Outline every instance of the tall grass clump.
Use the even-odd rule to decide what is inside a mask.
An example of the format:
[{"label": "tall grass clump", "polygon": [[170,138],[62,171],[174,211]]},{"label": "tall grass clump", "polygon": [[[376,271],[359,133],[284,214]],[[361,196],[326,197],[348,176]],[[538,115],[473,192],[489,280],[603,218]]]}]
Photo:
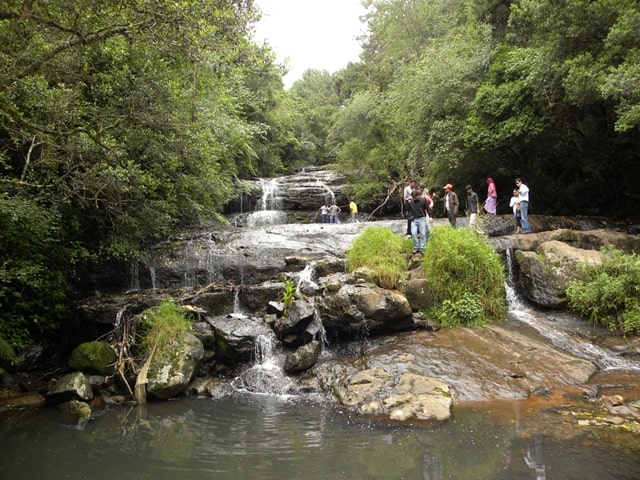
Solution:
[{"label": "tall grass clump", "polygon": [[370,270],[376,285],[386,289],[397,289],[407,276],[407,255],[411,250],[411,243],[386,227],[368,227],[359,235],[355,238],[347,254],[347,270],[351,272],[364,266]]},{"label": "tall grass clump", "polygon": [[640,257],[636,254],[626,254],[619,250],[609,249],[603,251],[603,262],[598,265],[584,265],[581,272],[581,279],[571,283],[566,291],[569,309],[582,317],[590,319],[594,324],[606,327],[623,335],[640,332]]},{"label": "tall grass clump", "polygon": [[184,335],[191,329],[191,323],[182,308],[171,299],[165,299],[157,306],[145,311],[142,324],[142,336],[140,345],[147,356],[155,349],[155,354],[158,358],[167,359],[171,358],[172,354],[182,346],[184,341]]},{"label": "tall grass clump", "polygon": [[504,321],[506,309],[506,300],[504,282],[504,266],[499,256],[479,233],[462,228],[455,229],[448,226],[439,226],[432,230],[426,249],[423,262],[424,271],[427,278],[427,286],[434,305],[428,312],[431,317],[436,319],[445,327],[469,326],[481,327],[490,322]]}]

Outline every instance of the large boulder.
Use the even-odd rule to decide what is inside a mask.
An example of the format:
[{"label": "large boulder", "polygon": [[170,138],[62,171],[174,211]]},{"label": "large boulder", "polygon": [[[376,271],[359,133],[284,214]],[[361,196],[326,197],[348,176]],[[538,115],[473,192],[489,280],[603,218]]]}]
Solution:
[{"label": "large boulder", "polygon": [[540,306],[548,308],[563,308],[567,302],[565,292],[570,283],[580,278],[580,269],[582,265],[591,265],[601,263],[602,259],[601,253],[596,250],[587,250],[574,247],[566,243],[554,240],[542,243],[535,252],[521,251],[516,251],[516,259],[519,271],[518,282],[522,294],[530,301]]},{"label": "large boulder", "polygon": [[184,337],[181,347],[167,356],[154,356],[150,365],[148,375],[147,393],[157,399],[164,400],[181,394],[188,386],[193,376],[199,361],[204,357],[204,349],[201,341],[194,335],[187,332]]},{"label": "large boulder", "polygon": [[288,354],[285,360],[284,369],[286,373],[298,373],[307,370],[315,364],[322,350],[322,345],[318,340],[314,340],[298,348],[295,352]]},{"label": "large boulder", "polygon": [[45,396],[47,404],[52,405],[57,405],[71,400],[86,401],[92,400],[94,396],[91,385],[87,376],[81,372],[73,372],[62,377],[54,382],[48,391]]},{"label": "large boulder", "polygon": [[371,284],[356,284],[354,285],[342,285],[338,291],[316,299],[316,306],[329,336],[344,340],[359,338],[393,332],[411,330],[414,326],[412,315],[412,309],[406,297],[398,292],[383,289]]},{"label": "large boulder", "polygon": [[207,317],[206,320],[214,329],[216,342],[215,355],[216,360],[228,366],[235,366],[237,363],[248,362],[255,359],[257,346],[261,344],[260,338],[262,337],[272,342],[276,341],[274,331],[265,323],[249,317],[222,316],[220,317]]}]

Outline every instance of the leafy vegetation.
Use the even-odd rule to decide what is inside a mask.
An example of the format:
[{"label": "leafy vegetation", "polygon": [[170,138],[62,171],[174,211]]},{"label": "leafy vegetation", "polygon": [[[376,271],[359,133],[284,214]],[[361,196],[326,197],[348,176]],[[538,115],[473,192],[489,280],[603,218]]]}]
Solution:
[{"label": "leafy vegetation", "polygon": [[454,229],[447,225],[433,228],[425,253],[423,266],[427,279],[427,285],[435,306],[429,311],[429,315],[438,320],[444,327],[469,326],[480,327],[489,322],[503,321],[506,313],[504,278],[504,266],[498,254],[490,247],[482,236],[475,232],[467,229]]},{"label": "leafy vegetation", "polygon": [[292,279],[288,278],[285,281],[284,287],[281,295],[281,299],[284,305],[284,315],[286,316],[295,300],[298,294],[298,290],[295,283]]},{"label": "leafy vegetation", "polygon": [[140,345],[147,357],[155,348],[155,355],[159,358],[170,359],[175,351],[181,346],[183,342],[184,334],[190,331],[191,327],[191,322],[181,307],[170,299],[166,299],[159,305],[144,312]]},{"label": "leafy vegetation", "polygon": [[603,262],[599,265],[584,265],[582,272],[582,278],[570,284],[566,291],[570,310],[583,317],[587,318],[595,324],[603,326],[623,334],[636,333],[640,332],[640,257],[636,254],[626,254],[618,250],[604,250],[603,255]]},{"label": "leafy vegetation", "polygon": [[411,242],[399,236],[387,227],[369,227],[356,237],[347,253],[347,269],[351,272],[361,267],[366,267],[370,272],[376,284],[383,288],[394,289],[399,288],[407,275],[407,256],[411,251]]},{"label": "leafy vegetation", "polygon": [[[256,45],[251,30],[261,14],[252,0],[186,0],[2,2],[0,12],[0,336],[18,349],[72,321],[69,307],[74,294],[73,281],[82,263],[134,256],[147,245],[185,227],[218,219],[244,179],[290,172],[303,166],[334,164],[346,178],[345,192],[366,211],[398,212],[402,189],[410,178],[419,178],[434,190],[447,183],[472,185],[482,195],[487,175],[496,179],[502,212],[506,213],[514,177],[523,176],[532,190],[532,213],[563,214],[605,214],[638,220],[636,185],[640,170],[640,11],[635,0],[415,0],[368,0],[362,57],[335,74],[311,69],[286,92],[282,84],[283,68],[268,45]],[[466,296],[463,304],[446,307],[473,318],[478,298]],[[398,274],[393,263],[380,269],[381,283],[397,283]]]}]

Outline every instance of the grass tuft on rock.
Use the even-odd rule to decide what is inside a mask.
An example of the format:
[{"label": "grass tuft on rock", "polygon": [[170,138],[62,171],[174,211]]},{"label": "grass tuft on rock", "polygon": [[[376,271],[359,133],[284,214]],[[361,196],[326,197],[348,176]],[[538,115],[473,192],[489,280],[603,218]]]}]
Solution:
[{"label": "grass tuft on rock", "polygon": [[505,277],[504,265],[499,256],[486,241],[483,236],[474,231],[462,228],[453,228],[447,225],[435,227],[432,231],[427,245],[423,261],[423,266],[427,281],[427,287],[432,298],[434,306],[428,311],[429,316],[437,320],[445,327],[455,327],[462,326],[481,327],[490,322],[504,322],[506,312]]},{"label": "grass tuft on rock", "polygon": [[162,301],[159,305],[145,311],[143,316],[141,345],[146,357],[155,347],[156,357],[166,359],[171,358],[172,354],[180,348],[184,341],[184,335],[191,329],[191,322],[182,308],[171,299],[167,299]]},{"label": "grass tuft on rock", "polygon": [[387,227],[368,227],[359,235],[355,238],[347,254],[347,268],[350,273],[365,266],[371,273],[372,279],[379,286],[386,289],[398,289],[407,277],[407,256],[411,251],[411,243],[395,233]]}]

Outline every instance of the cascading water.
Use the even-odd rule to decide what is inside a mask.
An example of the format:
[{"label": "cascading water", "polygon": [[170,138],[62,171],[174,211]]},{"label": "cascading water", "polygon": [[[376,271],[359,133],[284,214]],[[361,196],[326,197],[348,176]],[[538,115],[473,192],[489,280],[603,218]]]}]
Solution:
[{"label": "cascading water", "polygon": [[286,213],[282,208],[282,200],[280,196],[279,185],[277,177],[272,179],[260,179],[260,183],[262,196],[258,204],[258,210],[247,215],[247,226],[254,227],[265,225],[273,225],[286,223]]},{"label": "cascading water", "polygon": [[508,316],[531,327],[555,346],[576,356],[593,362],[602,370],[640,370],[640,362],[629,358],[617,355],[592,343],[588,338],[589,334],[589,324],[571,315],[562,313],[552,314],[533,310],[527,307],[519,297],[514,287],[514,279],[515,269],[511,250],[507,249],[507,267],[509,278],[505,286],[507,294]]},{"label": "cascading water", "polygon": [[315,269],[316,262],[312,262],[307,264],[304,269],[296,274],[297,279],[296,284],[298,291],[304,294],[309,295],[314,295],[319,285],[314,281]]},{"label": "cascading water", "polygon": [[232,386],[242,392],[247,392],[255,394],[274,395],[284,395],[289,394],[293,382],[286,375],[282,367],[284,363],[284,357],[279,353],[277,348],[278,342],[274,335],[258,335],[255,341],[254,364],[243,372],[232,381]]}]

